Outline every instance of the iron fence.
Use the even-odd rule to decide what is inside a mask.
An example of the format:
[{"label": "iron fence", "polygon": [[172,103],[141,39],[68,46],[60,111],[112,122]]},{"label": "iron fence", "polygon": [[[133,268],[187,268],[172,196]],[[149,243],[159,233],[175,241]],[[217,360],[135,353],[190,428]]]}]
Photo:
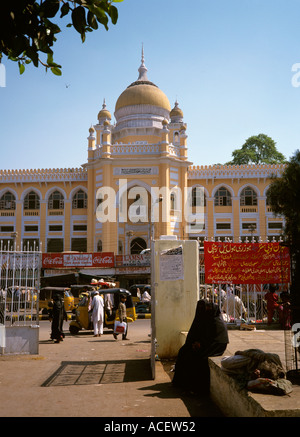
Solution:
[{"label": "iron fence", "polygon": [[1,240],[0,251],[0,325],[25,325],[30,324],[34,321],[35,325],[39,324],[39,291],[40,287],[41,251],[34,247],[33,250],[19,250],[3,247],[3,243]]}]

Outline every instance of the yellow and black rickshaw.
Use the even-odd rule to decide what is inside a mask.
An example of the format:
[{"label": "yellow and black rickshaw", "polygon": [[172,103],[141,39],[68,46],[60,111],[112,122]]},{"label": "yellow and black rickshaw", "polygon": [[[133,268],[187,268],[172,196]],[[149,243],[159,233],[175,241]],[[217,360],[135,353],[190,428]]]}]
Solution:
[{"label": "yellow and black rickshaw", "polygon": [[71,312],[75,309],[74,296],[73,296],[70,288],[66,287],[52,287],[50,286],[48,287],[41,288],[40,292],[39,303],[39,309],[42,310],[42,314],[48,314],[50,308],[53,304],[53,296],[57,293],[61,295],[64,301],[64,305],[66,312]]},{"label": "yellow and black rickshaw", "polygon": [[82,293],[89,291],[93,291],[95,288],[95,287],[89,284],[79,285],[75,284],[77,285],[72,285],[70,286],[71,292],[74,297],[74,302],[75,308],[77,307],[79,302],[81,298]]},{"label": "yellow and black rickshaw", "polygon": [[[121,294],[126,296],[127,323],[134,322],[137,318],[134,305],[132,301],[131,294],[128,290],[121,288],[110,288],[98,290],[104,301],[104,328],[113,329],[115,320],[119,320],[118,308]],[[93,291],[88,291],[81,294],[81,299],[79,302],[75,312],[75,320],[70,321],[69,330],[71,334],[76,335],[81,330],[93,330],[93,324],[91,318],[91,314],[89,311],[90,306],[93,295]]]}]

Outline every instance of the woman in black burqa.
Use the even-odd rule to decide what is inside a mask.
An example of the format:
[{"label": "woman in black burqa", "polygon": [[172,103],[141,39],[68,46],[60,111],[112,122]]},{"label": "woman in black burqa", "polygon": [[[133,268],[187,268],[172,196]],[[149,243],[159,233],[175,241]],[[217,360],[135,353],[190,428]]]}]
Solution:
[{"label": "woman in black burqa", "polygon": [[218,305],[203,300],[199,300],[197,304],[195,316],[187,336],[186,341],[179,351],[175,367],[175,373],[172,381],[175,386],[200,394],[208,394],[210,387],[210,374],[208,362],[208,357],[219,356],[223,354],[229,341],[228,338],[227,327],[223,319]]},{"label": "woman in black burqa", "polygon": [[51,328],[51,339],[58,343],[63,340],[65,336],[63,330],[63,321],[67,319],[67,315],[64,306],[64,302],[60,294],[55,294],[53,298],[53,306],[50,311],[49,318],[50,321],[52,321]]}]

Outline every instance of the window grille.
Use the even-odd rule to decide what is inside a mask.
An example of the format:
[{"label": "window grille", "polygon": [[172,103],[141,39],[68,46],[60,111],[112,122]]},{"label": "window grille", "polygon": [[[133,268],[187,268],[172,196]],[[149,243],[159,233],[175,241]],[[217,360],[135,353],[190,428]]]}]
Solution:
[{"label": "window grille", "polygon": [[206,197],[204,191],[202,187],[194,187],[192,191],[192,206],[196,207],[197,206],[206,206]]},{"label": "window grille", "polygon": [[243,206],[249,206],[249,205],[253,206],[257,205],[257,195],[255,191],[251,188],[249,187],[247,187],[242,190],[240,198],[240,205]]},{"label": "window grille", "polygon": [[224,188],[226,187],[222,187],[218,189],[215,194],[214,201],[215,206],[230,206],[232,205],[232,201],[231,194],[228,189]]},{"label": "window grille", "polygon": [[1,197],[0,202],[0,208],[1,210],[5,209],[8,210],[12,210],[16,209],[16,206],[15,197],[12,193],[8,192],[7,192]]},{"label": "window grille", "polygon": [[58,191],[54,191],[50,196],[48,202],[48,208],[51,209],[64,209],[64,200],[63,195]]},{"label": "window grille", "polygon": [[24,209],[26,210],[30,209],[33,210],[40,209],[40,200],[38,194],[33,191],[32,191],[26,195],[24,199]]},{"label": "window grille", "polygon": [[82,190],[78,190],[73,197],[72,206],[72,208],[77,209],[87,208],[87,194]]}]

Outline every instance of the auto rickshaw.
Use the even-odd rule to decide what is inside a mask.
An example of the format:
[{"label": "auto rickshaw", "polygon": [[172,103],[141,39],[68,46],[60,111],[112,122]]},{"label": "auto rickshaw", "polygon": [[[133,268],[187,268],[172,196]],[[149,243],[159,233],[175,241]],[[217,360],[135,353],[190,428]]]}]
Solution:
[{"label": "auto rickshaw", "polygon": [[[144,291],[147,290],[151,295],[151,285],[147,284],[134,284],[129,287],[129,290],[132,295],[132,299],[135,304],[138,304],[140,301],[141,303],[141,298]],[[138,288],[140,292],[140,298],[137,293],[137,292]]]},{"label": "auto rickshaw", "polygon": [[74,297],[71,292],[71,289],[66,287],[52,287],[50,286],[48,287],[41,288],[40,292],[39,305],[39,309],[42,310],[42,314],[48,314],[50,308],[53,304],[53,297],[57,292],[63,297],[65,310],[67,312],[73,311],[75,307],[74,301]]},{"label": "auto rickshaw", "polygon": [[[134,305],[132,301],[131,294],[128,290],[121,288],[110,288],[98,290],[103,297],[104,301],[104,327],[110,329],[114,329],[114,324],[115,320],[119,320],[118,308],[121,295],[126,295],[127,299],[126,302],[127,318],[127,322],[134,322],[137,318]],[[82,297],[75,312],[75,320],[70,321],[69,330],[72,335],[76,335],[81,330],[93,330],[93,323],[91,319],[91,313],[89,313],[89,308],[92,298],[93,292],[82,292]]]},{"label": "auto rickshaw", "polygon": [[[74,304],[75,308],[77,307],[79,302],[81,298],[81,294],[84,292],[89,291],[93,291],[95,287],[89,284],[79,285],[75,284],[77,285],[72,285],[70,286],[72,295],[74,296]],[[74,313],[74,310],[73,311]]]}]

